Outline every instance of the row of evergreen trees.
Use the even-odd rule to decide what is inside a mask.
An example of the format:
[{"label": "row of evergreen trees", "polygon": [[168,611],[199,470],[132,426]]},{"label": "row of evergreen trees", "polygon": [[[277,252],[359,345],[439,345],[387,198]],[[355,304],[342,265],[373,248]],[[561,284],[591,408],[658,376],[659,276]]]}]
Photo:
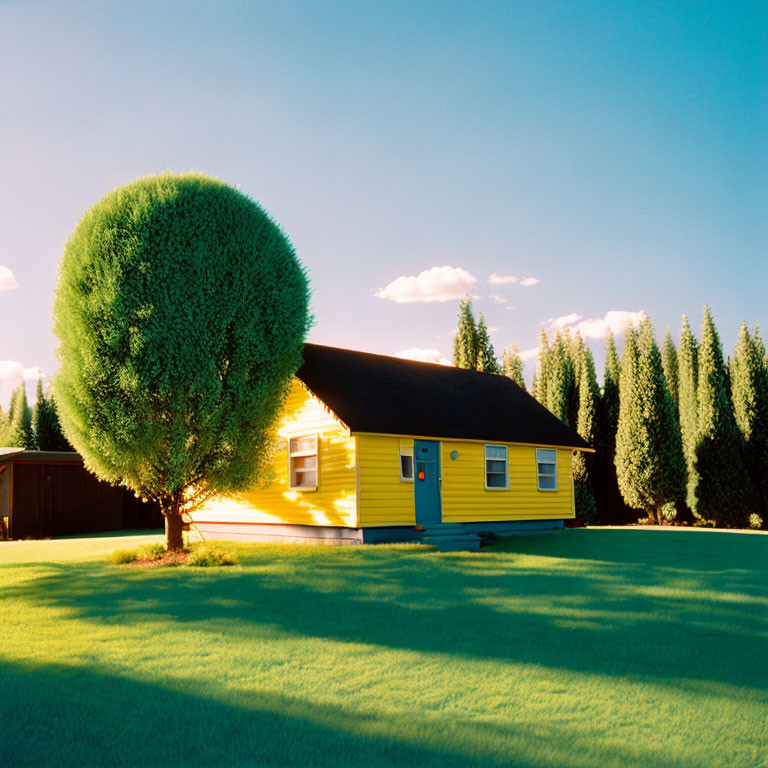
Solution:
[{"label": "row of evergreen trees", "polygon": [[41,378],[37,383],[35,404],[32,408],[28,403],[24,381],[13,392],[8,412],[4,413],[0,407],[0,445],[7,447],[15,447],[38,450],[72,450],[61,431],[56,404],[52,393],[45,394]]},{"label": "row of evergreen trees", "polygon": [[[661,523],[662,518],[707,522],[726,527],[757,526],[768,519],[768,360],[758,325],[751,329],[743,322],[733,354],[726,362],[711,310],[705,306],[698,341],[684,315],[678,349],[668,328],[660,350],[647,314],[637,329],[628,324],[624,334],[624,347],[620,358],[612,334],[607,337],[604,385],[599,387],[592,353],[579,334],[561,330],[551,339],[541,331],[531,394],[558,418],[570,425],[596,449],[596,453],[574,452],[573,469],[577,514],[589,522],[624,522],[637,517],[639,511]],[[491,368],[486,359],[496,357],[489,342],[483,353],[483,367],[454,354],[455,365],[506,374],[522,384],[522,364],[516,347],[506,348],[502,364]],[[461,303],[455,351],[465,349],[473,324],[469,300]],[[479,338],[480,322],[473,325]]]},{"label": "row of evergreen trees", "polygon": [[460,301],[457,332],[454,337],[453,363],[456,367],[509,376],[525,390],[526,388],[523,376],[523,364],[517,347],[513,345],[504,350],[501,363],[497,360],[496,355],[484,317],[482,313],[475,319],[470,298]]}]

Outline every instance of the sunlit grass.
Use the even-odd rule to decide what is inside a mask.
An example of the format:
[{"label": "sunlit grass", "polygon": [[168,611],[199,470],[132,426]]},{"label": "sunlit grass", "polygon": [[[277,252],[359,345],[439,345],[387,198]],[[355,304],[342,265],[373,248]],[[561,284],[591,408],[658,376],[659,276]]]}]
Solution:
[{"label": "sunlit grass", "polygon": [[239,556],[239,565],[222,569],[137,569],[107,565],[106,555],[117,548],[134,548],[157,537],[101,538],[0,544],[0,765],[173,765],[177,764],[343,766],[536,766],[564,768],[595,766],[759,766],[764,759],[768,692],[768,536],[690,531],[577,530],[555,535],[511,539],[481,554],[442,554],[416,547],[324,547],[226,544]]}]

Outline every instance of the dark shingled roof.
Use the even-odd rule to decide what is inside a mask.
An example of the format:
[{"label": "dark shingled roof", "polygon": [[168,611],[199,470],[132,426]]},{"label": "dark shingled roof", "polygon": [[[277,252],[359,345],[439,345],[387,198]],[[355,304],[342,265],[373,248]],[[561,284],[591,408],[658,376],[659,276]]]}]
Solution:
[{"label": "dark shingled roof", "polygon": [[77,452],[71,451],[42,451],[20,448],[16,448],[0,447],[0,464],[4,464],[11,461],[16,462],[57,463],[78,464],[82,464],[82,458]]},{"label": "dark shingled roof", "polygon": [[508,377],[307,343],[304,350],[304,363],[297,373],[298,378],[354,432],[393,434],[558,446],[574,448],[589,448],[586,442],[573,430],[560,421]]}]

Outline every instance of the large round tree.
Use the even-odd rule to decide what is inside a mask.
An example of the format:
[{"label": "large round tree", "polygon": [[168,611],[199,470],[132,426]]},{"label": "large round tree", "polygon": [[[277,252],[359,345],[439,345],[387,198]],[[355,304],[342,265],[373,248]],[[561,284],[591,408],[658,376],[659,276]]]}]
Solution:
[{"label": "large round tree", "polygon": [[61,260],[54,304],[54,330],[59,339],[60,369],[54,384],[64,434],[96,476],[160,503],[165,518],[167,547],[171,550],[182,548],[182,515],[215,494],[245,489],[258,481],[269,464],[274,424],[300,360],[309,322],[307,277],[284,233],[252,199],[218,180],[200,174],[165,174],[139,179],[108,194],[86,212],[66,246]]}]

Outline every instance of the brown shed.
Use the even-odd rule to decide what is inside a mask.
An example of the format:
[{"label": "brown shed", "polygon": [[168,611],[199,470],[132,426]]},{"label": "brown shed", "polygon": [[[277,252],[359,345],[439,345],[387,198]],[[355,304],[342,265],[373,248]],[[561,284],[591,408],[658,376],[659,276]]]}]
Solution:
[{"label": "brown shed", "polygon": [[100,481],[84,467],[82,457],[76,452],[33,451],[15,448],[0,448],[0,533],[12,539],[39,538],[125,529],[162,528],[163,518],[157,505],[142,502],[126,489]]}]

